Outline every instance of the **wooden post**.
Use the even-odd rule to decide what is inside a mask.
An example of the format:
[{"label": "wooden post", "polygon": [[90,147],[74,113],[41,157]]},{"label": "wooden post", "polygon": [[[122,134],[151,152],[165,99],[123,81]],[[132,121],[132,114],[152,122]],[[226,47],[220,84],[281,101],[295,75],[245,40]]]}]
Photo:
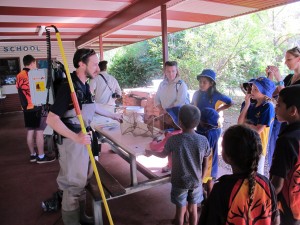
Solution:
[{"label": "wooden post", "polygon": [[102,35],[99,35],[99,47],[100,57],[100,61],[103,61],[104,60],[104,56],[103,45]]},{"label": "wooden post", "polygon": [[168,61],[168,41],[167,24],[167,14],[166,5],[162,5],[161,8],[161,19],[162,37],[162,44],[163,62],[163,66],[165,62]]}]

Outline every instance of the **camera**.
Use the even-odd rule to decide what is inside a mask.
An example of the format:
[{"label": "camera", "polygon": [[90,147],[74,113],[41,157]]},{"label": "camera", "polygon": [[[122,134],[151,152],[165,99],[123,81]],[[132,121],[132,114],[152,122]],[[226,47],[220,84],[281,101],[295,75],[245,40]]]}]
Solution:
[{"label": "camera", "polygon": [[246,82],[242,84],[243,90],[244,93],[247,94],[251,94],[252,83],[248,82]]},{"label": "camera", "polygon": [[121,94],[120,96],[118,93],[113,93],[112,96],[112,98],[121,98]]}]

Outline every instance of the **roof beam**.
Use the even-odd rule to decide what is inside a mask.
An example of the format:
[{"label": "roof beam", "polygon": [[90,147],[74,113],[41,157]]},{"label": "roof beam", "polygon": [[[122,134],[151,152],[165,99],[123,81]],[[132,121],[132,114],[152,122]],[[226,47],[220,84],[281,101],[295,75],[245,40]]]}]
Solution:
[{"label": "roof beam", "polygon": [[145,0],[141,0],[134,3],[114,16],[108,19],[77,39],[75,42],[76,47],[79,47],[87,43],[96,38],[101,34],[104,38],[108,34],[114,31],[122,28],[134,22],[135,21],[152,14],[160,11],[160,6],[172,0],[150,0],[152,1]]}]

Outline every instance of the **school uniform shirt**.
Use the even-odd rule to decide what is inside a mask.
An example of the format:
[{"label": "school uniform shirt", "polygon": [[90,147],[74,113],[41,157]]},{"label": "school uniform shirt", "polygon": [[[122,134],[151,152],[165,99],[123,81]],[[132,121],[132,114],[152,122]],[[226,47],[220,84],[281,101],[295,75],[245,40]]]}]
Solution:
[{"label": "school uniform shirt", "polygon": [[209,98],[208,93],[208,92],[199,90],[194,93],[192,101],[192,104],[196,105],[200,110],[200,111],[207,107],[217,110],[221,105],[225,104],[227,105],[232,104],[232,99],[227,96],[222,94],[219,92],[214,92],[211,99]]},{"label": "school uniform shirt", "polygon": [[208,140],[211,150],[211,155],[210,155],[208,160],[207,171],[203,179],[203,183],[207,183],[208,180],[212,178],[217,178],[218,172],[218,141],[221,134],[221,128],[210,127],[208,128],[201,127],[201,125],[200,124],[197,128],[197,133],[198,133],[206,137]]},{"label": "school uniform shirt", "polygon": [[[222,225],[229,224],[242,225],[255,224],[249,221],[248,214],[249,204],[249,197],[248,192],[249,188],[248,183],[247,174],[234,174],[230,175],[225,175],[218,179],[213,188],[202,210],[199,222],[199,225]],[[253,222],[255,219],[257,225],[270,225],[277,215],[276,195],[273,186],[267,178],[259,174],[254,177],[256,182],[253,201],[251,207],[250,215]]]},{"label": "school uniform shirt", "polygon": [[26,68],[25,68],[17,75],[16,80],[16,86],[20,100],[21,104],[23,110],[29,109],[33,109],[34,107],[31,97],[30,90],[29,78],[28,73],[30,69]]},{"label": "school uniform shirt", "polygon": [[188,90],[187,86],[184,81],[178,77],[173,80],[173,81],[169,82],[166,78],[161,82],[159,86],[156,94],[154,99],[155,103],[155,106],[161,105],[163,109],[167,109],[168,108],[177,106],[181,106],[185,104],[189,104]]},{"label": "school uniform shirt", "polygon": [[202,187],[202,170],[203,158],[209,156],[210,152],[209,144],[207,138],[199,134],[195,133],[181,133],[173,136],[168,139],[164,148],[167,153],[172,153],[172,159],[171,182],[172,186],[179,188],[186,189],[194,189],[198,187]]},{"label": "school uniform shirt", "polygon": [[296,122],[286,126],[280,133],[277,140],[270,171],[271,176],[274,175],[280,177],[284,179],[284,183],[283,187],[281,191],[278,195],[278,207],[282,214],[281,217],[281,224],[290,224],[288,225],[300,224],[300,143],[300,122]]},{"label": "school uniform shirt", "polygon": [[[275,115],[275,111],[274,106],[272,103],[266,101],[262,104],[257,107],[256,108],[256,103],[251,103],[247,112],[246,119],[247,119],[247,123],[249,123],[255,126],[260,125],[266,125],[266,126],[260,134],[260,136],[262,144],[262,155],[266,156],[267,147],[269,139],[270,128],[274,120]],[[244,107],[244,105],[243,104],[241,110],[242,111]]]}]

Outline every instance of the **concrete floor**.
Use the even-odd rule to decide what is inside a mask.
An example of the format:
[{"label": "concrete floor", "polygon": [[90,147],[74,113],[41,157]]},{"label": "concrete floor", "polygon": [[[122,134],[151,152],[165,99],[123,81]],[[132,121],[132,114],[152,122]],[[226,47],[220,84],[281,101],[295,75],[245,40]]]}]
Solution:
[{"label": "concrete floor", "polygon": [[[43,164],[29,163],[29,152],[26,145],[26,129],[24,128],[23,115],[20,111],[19,113],[4,114],[0,114],[0,180],[0,224],[7,225],[63,225],[60,212],[43,212],[41,206],[41,202],[52,196],[52,194],[57,190],[56,179],[59,169],[58,161],[48,164]],[[171,184],[170,183],[108,201],[108,205],[115,225],[166,225],[170,224],[175,214],[175,207],[170,201],[170,192]],[[101,163],[116,177],[123,186],[128,186],[130,182],[129,171],[129,164],[116,154],[112,153],[107,145],[103,147],[100,159]],[[166,159],[140,157],[142,158],[138,159],[148,166],[155,163],[154,169],[158,174],[161,167],[166,165]],[[91,216],[92,212],[91,202],[88,198],[88,205],[87,214]],[[144,175],[138,174],[138,180],[141,181],[145,179]],[[106,218],[106,213],[103,212],[105,224],[109,224]],[[229,173],[221,168],[220,174]]]}]

